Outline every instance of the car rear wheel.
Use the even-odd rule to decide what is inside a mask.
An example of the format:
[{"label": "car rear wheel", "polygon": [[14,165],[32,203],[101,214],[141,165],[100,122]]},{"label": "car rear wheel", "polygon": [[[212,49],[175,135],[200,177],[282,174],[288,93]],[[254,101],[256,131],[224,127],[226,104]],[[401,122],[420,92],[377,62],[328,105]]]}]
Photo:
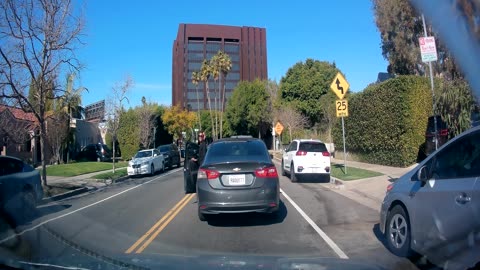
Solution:
[{"label": "car rear wheel", "polygon": [[406,213],[403,207],[399,205],[397,205],[390,210],[387,216],[386,225],[386,230],[385,234],[386,238],[387,246],[390,251],[396,255],[402,257],[408,257],[412,255],[412,252],[410,246],[411,237],[411,233],[408,215]]},{"label": "car rear wheel", "polygon": [[281,174],[282,176],[286,176],[286,173],[284,167],[284,162],[282,158],[281,169]]},{"label": "car rear wheel", "polygon": [[150,171],[151,169],[150,174],[153,175],[155,174],[155,169],[153,164],[151,164],[151,166]]},{"label": "car rear wheel", "polygon": [[198,208],[198,216],[200,221],[207,221],[207,219],[206,215],[202,213],[199,207]]},{"label": "car rear wheel", "polygon": [[297,178],[295,174],[294,165],[294,164],[292,161],[290,168],[290,178],[291,182],[297,182]]}]

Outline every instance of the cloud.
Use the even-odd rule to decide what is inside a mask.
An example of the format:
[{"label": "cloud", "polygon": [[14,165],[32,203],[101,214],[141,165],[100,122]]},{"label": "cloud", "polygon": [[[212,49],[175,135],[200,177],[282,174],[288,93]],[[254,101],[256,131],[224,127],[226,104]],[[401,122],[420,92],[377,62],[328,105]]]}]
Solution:
[{"label": "cloud", "polygon": [[134,88],[138,90],[170,90],[171,88],[171,84],[152,83],[135,83]]}]

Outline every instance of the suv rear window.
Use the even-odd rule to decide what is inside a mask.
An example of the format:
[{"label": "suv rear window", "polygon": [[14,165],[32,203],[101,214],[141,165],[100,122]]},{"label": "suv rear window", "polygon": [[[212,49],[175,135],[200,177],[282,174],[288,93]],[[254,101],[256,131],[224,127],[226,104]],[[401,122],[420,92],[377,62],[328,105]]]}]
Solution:
[{"label": "suv rear window", "polygon": [[314,152],[326,152],[328,151],[324,143],[316,142],[301,142],[299,147],[299,151]]},{"label": "suv rear window", "polygon": [[170,150],[170,146],[168,145],[164,145],[166,146],[161,146],[159,149],[159,151],[163,153],[164,152],[169,152]]},{"label": "suv rear window", "polygon": [[212,163],[233,162],[253,161],[270,163],[271,160],[265,145],[262,141],[252,140],[254,141],[227,141],[215,143],[209,146],[205,159],[205,163],[212,164]]}]

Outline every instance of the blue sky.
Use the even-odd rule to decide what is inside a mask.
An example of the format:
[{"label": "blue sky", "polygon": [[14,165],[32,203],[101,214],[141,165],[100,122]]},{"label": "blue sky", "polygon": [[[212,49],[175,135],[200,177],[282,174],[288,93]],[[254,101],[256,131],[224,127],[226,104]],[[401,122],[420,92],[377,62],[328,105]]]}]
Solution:
[{"label": "blue sky", "polygon": [[197,23],[264,27],[267,31],[267,57],[269,78],[279,81],[285,74],[289,67],[308,58],[331,62],[335,61],[339,69],[345,74],[350,86],[350,91],[361,91],[370,83],[376,80],[378,72],[386,71],[387,63],[381,55],[380,37],[374,22],[371,0],[303,1],[299,2],[285,1],[214,1],[206,2],[185,0],[181,1],[107,1],[87,0],[85,9],[86,27],[82,39],[86,44],[77,54],[85,66],[76,83],[90,89],[82,96],[84,105],[106,98],[115,82],[122,80],[126,74],[130,74],[135,82],[135,86],[129,93],[130,106],[139,105],[142,95],[148,100],[167,105],[171,105],[171,86],[172,46],[180,23]]}]

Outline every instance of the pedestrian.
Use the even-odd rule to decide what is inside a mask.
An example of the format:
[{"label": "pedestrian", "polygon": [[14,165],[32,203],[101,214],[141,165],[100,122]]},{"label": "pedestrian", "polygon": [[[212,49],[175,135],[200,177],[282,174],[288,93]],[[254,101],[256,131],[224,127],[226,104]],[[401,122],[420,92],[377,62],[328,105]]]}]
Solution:
[{"label": "pedestrian", "polygon": [[198,158],[192,157],[191,160],[195,162],[197,162],[198,166],[201,166],[204,160],[207,150],[207,145],[205,139],[205,133],[203,132],[199,132],[198,136],[199,146]]}]

